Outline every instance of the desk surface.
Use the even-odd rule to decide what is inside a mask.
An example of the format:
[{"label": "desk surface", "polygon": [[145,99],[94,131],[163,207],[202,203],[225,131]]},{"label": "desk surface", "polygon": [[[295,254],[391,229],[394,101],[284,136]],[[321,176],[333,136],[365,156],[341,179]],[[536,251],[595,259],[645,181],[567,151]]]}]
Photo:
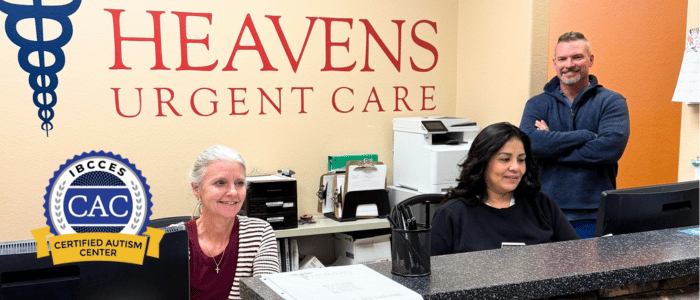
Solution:
[{"label": "desk surface", "polygon": [[[535,299],[570,294],[696,274],[699,272],[700,239],[697,235],[682,233],[679,228],[615,236],[502,249],[438,256],[431,258],[431,275],[415,278],[391,275],[391,262],[374,263],[367,266],[423,295],[425,299],[465,299],[469,298],[488,299]],[[243,278],[241,286],[241,295],[246,299],[261,299],[272,300],[282,299],[268,288],[259,278]]]},{"label": "desk surface", "polygon": [[306,236],[324,234],[365,230],[389,228],[389,224],[387,218],[379,218],[357,219],[353,221],[346,221],[342,222],[331,219],[320,214],[316,214],[313,216],[317,223],[300,225],[299,224],[298,228],[290,229],[275,230],[275,234],[276,238],[280,238]]}]

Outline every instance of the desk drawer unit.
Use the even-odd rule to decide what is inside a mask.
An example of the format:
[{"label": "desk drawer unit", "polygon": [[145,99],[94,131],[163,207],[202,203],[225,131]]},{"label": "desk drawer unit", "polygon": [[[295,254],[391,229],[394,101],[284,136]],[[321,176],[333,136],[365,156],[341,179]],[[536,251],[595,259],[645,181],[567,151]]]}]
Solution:
[{"label": "desk drawer unit", "polygon": [[260,218],[269,222],[274,229],[286,229],[298,227],[297,214],[297,189],[296,180],[291,179],[281,180],[268,179],[262,180],[256,180],[251,177],[247,193],[247,198],[243,205],[241,213],[250,217]]}]

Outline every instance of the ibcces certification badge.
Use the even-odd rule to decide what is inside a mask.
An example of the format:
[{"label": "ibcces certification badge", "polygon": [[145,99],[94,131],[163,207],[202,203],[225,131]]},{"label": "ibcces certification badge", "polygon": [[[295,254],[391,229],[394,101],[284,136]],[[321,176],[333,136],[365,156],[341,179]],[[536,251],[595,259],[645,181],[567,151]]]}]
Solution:
[{"label": "ibcces certification badge", "polygon": [[[111,261],[138,264],[142,264],[145,255],[159,257],[159,242],[164,234],[163,230],[147,227],[151,213],[151,196],[146,180],[138,169],[126,159],[111,153],[91,151],[70,159],[55,172],[46,189],[44,208],[48,227],[32,230],[32,234],[37,242],[37,257],[49,256],[49,247],[54,264],[84,261]],[[42,241],[51,233],[55,235],[49,239],[48,245]]]}]

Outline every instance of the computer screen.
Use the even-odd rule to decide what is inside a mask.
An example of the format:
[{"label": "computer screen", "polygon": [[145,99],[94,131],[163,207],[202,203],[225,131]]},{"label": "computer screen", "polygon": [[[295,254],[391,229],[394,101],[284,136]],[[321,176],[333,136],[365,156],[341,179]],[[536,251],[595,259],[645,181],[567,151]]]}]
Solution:
[{"label": "computer screen", "polygon": [[189,299],[189,283],[188,238],[185,226],[174,226],[163,229],[167,230],[160,243],[159,258],[145,257],[142,265],[116,262],[92,261],[54,265],[51,257],[37,258],[36,243],[32,240],[17,242],[0,242],[0,300],[31,299]]},{"label": "computer screen", "polygon": [[594,236],[598,237],[612,233],[613,235],[689,226],[700,224],[698,201],[700,190],[700,181],[692,181],[604,191],[601,196],[600,206],[597,219],[596,230]]}]

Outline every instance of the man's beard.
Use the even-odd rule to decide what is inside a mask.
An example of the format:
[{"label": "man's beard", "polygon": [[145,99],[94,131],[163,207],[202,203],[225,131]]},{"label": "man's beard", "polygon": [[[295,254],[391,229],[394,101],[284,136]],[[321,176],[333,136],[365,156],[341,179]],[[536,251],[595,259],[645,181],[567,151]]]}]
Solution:
[{"label": "man's beard", "polygon": [[[580,71],[580,68],[578,68],[574,69],[562,70],[561,74],[559,77],[560,81],[564,84],[569,85],[573,85],[579,82],[582,78]],[[564,73],[568,73],[569,72],[576,72],[576,76],[572,78],[568,79],[564,79]]]}]

